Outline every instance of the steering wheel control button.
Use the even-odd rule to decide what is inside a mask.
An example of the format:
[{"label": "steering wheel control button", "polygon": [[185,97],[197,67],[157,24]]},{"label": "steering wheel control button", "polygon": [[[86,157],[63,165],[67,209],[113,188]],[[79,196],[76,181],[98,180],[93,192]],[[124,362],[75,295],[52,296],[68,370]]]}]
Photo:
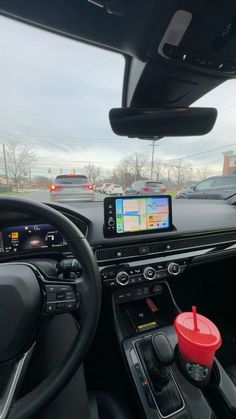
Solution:
[{"label": "steering wheel control button", "polygon": [[46,285],[46,289],[47,293],[56,293],[54,292],[58,291],[57,286],[50,285]]},{"label": "steering wheel control button", "polygon": [[72,292],[67,292],[65,295],[65,299],[68,300],[74,300],[75,298],[75,294]]},{"label": "steering wheel control button", "polygon": [[46,310],[47,313],[52,313],[56,311],[56,303],[47,303]]},{"label": "steering wheel control button", "polygon": [[150,280],[154,280],[156,277],[156,272],[154,268],[150,267],[146,267],[143,272],[143,274],[145,278],[145,279]]},{"label": "steering wheel control button", "polygon": [[118,284],[124,286],[128,284],[129,282],[129,276],[126,271],[122,271],[118,273],[116,277],[116,280]]},{"label": "steering wheel control button", "polygon": [[75,304],[76,306],[75,302],[66,302],[65,305],[65,309],[70,310],[74,310],[75,308]]},{"label": "steering wheel control button", "polygon": [[64,300],[65,298],[65,293],[57,293],[56,295],[56,299],[59,300]]},{"label": "steering wheel control button", "polygon": [[64,310],[65,308],[65,303],[57,303],[56,306],[57,311],[58,309],[61,310],[61,309]]},{"label": "steering wheel control button", "polygon": [[168,265],[167,269],[170,275],[176,276],[180,274],[181,270],[180,265],[177,263],[173,262]]},{"label": "steering wheel control button", "polygon": [[46,309],[46,313],[51,313],[56,314],[62,312],[66,312],[74,310],[79,308],[80,304],[80,296],[77,290],[76,285],[46,285],[45,290],[46,288],[46,302],[47,300]]},{"label": "steering wheel control button", "polygon": [[47,294],[46,298],[47,296],[47,301],[52,302],[54,302],[56,299],[56,293],[47,293]]}]

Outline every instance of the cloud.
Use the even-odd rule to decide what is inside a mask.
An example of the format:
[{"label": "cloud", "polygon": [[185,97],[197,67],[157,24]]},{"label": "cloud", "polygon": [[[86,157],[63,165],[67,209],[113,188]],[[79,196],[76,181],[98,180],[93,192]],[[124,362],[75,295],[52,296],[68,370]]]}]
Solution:
[{"label": "cloud", "polygon": [[[123,56],[73,41],[2,17],[0,21],[0,134],[3,143],[15,138],[21,143],[29,143],[36,151],[39,158],[32,169],[35,173],[46,174],[49,167],[53,167],[56,173],[60,168],[69,172],[75,165],[78,171],[90,160],[105,168],[110,168],[122,157],[135,151],[151,155],[150,142],[117,137],[113,134],[109,124],[108,113],[110,108],[120,106],[121,100],[124,66]],[[235,103],[236,91],[236,84],[234,80],[225,83],[197,102],[195,106],[214,106],[218,108],[219,115],[214,129],[208,136],[183,138],[166,138],[159,141],[155,151],[157,158],[166,160],[181,158],[191,155],[185,159],[194,166],[211,166],[219,169],[222,165],[222,152],[227,149],[227,144],[236,143]],[[236,150],[236,145],[231,148]]]}]

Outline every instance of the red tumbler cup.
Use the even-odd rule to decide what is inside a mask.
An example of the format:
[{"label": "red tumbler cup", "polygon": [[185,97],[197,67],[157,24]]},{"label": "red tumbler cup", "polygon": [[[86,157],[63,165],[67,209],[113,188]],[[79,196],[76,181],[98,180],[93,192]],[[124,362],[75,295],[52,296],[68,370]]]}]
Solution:
[{"label": "red tumbler cup", "polygon": [[192,312],[183,312],[177,316],[174,322],[174,327],[178,337],[178,353],[180,365],[183,372],[193,383],[200,387],[201,387],[207,384],[210,378],[215,352],[220,346],[222,342],[220,332],[213,322],[201,315],[196,313],[196,307],[192,306]]}]

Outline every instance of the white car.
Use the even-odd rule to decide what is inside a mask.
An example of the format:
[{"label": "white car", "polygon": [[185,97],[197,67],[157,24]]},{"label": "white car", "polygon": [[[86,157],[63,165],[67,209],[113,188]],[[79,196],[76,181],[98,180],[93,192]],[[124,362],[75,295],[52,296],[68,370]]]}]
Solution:
[{"label": "white car", "polygon": [[102,194],[106,194],[107,192],[107,188],[112,184],[110,183],[104,183],[101,188],[101,192]]},{"label": "white car", "polygon": [[107,194],[111,196],[114,195],[119,196],[117,195],[122,196],[123,194],[123,189],[121,185],[117,184],[111,184],[107,189]]}]

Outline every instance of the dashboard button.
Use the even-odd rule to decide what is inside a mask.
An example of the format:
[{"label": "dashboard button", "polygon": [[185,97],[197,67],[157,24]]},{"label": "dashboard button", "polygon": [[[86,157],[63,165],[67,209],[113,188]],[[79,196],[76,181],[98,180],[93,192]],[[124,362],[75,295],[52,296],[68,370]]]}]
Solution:
[{"label": "dashboard button", "polygon": [[168,276],[168,271],[166,270],[160,270],[162,271],[158,271],[156,274],[156,279],[160,279],[164,278]]},{"label": "dashboard button", "polygon": [[146,267],[148,268],[145,268],[143,273],[144,277],[148,280],[154,280],[156,276],[156,272],[154,268],[150,267]]},{"label": "dashboard button", "polygon": [[111,287],[111,288],[116,286],[117,284],[115,280],[105,280],[107,281],[103,281],[103,284],[107,287]]},{"label": "dashboard button", "polygon": [[149,253],[149,246],[140,246],[139,248],[139,252],[141,255],[145,255]]},{"label": "dashboard button", "polygon": [[162,294],[163,290],[163,289],[162,285],[158,284],[157,283],[154,287],[153,285],[152,292],[157,295],[158,295]]},{"label": "dashboard button", "polygon": [[115,225],[115,221],[113,219],[109,219],[111,220],[108,220],[108,224],[111,228],[112,227]]},{"label": "dashboard button", "polygon": [[129,282],[129,276],[126,271],[122,271],[117,274],[116,279],[117,283],[123,286],[127,285]]},{"label": "dashboard button", "polygon": [[170,275],[171,275],[175,276],[180,274],[181,270],[180,265],[177,263],[173,262],[169,264],[167,268],[168,271]]}]

